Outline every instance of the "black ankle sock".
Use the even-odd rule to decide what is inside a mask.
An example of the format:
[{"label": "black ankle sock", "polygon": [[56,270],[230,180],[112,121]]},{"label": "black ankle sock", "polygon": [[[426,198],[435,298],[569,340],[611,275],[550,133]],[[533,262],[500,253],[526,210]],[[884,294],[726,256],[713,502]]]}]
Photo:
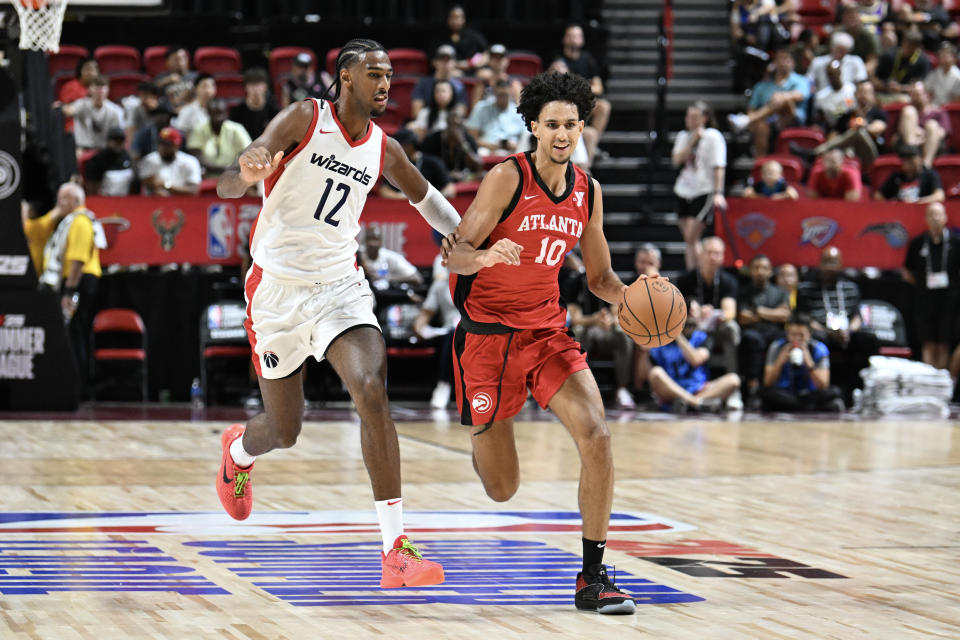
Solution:
[{"label": "black ankle sock", "polygon": [[590,540],[586,538],[582,538],[583,552],[583,571],[587,572],[588,568],[602,563],[606,540],[600,541]]}]

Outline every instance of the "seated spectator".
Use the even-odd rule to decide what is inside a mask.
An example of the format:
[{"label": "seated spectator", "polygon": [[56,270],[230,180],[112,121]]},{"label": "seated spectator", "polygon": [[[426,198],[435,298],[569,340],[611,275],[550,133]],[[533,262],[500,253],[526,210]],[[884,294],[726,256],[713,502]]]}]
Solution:
[{"label": "seated spectator", "polygon": [[151,113],[159,106],[161,95],[160,90],[150,82],[143,82],[138,84],[135,94],[121,99],[121,105],[124,109],[127,137],[132,142],[137,132],[151,124]]},{"label": "seated spectator", "polygon": [[898,125],[899,143],[918,146],[922,149],[922,157],[924,166],[931,167],[935,156],[939,153],[942,144],[952,131],[949,116],[943,108],[932,105],[923,83],[915,82],[908,89],[911,99],[911,103],[903,107]]},{"label": "seated spectator", "polygon": [[676,280],[675,284],[687,301],[689,310],[688,315],[696,321],[698,327],[709,333],[720,353],[723,368],[728,372],[737,372],[737,348],[740,342],[740,329],[736,322],[739,287],[737,279],[723,269],[725,246],[720,237],[713,236],[702,239],[698,268],[683,273]]},{"label": "seated spectator", "polygon": [[882,102],[901,100],[911,83],[924,80],[930,69],[930,63],[922,47],[923,38],[919,31],[914,29],[909,31],[904,35],[902,43],[898,49],[884,52],[880,57],[873,82]]},{"label": "seated spectator", "polygon": [[[68,105],[89,95],[89,88],[93,79],[100,76],[99,66],[96,60],[92,58],[86,58],[79,61],[76,68],[75,77],[65,83],[61,87],[57,97],[59,106]],[[65,116],[64,131],[69,132],[74,131],[74,124],[71,118]]]},{"label": "seated spectator", "polygon": [[122,108],[108,99],[109,81],[105,76],[99,76],[90,81],[89,95],[63,107],[63,114],[74,119],[74,135],[78,154],[86,150],[106,148],[107,143],[107,132],[114,127],[124,128],[124,114]]},{"label": "seated spectator", "polygon": [[187,150],[199,159],[208,177],[217,177],[225,169],[234,163],[239,155],[249,146],[252,140],[244,127],[238,123],[229,120],[226,104],[222,99],[214,99],[209,106],[210,119],[196,127],[187,140]]},{"label": "seated spectator", "polygon": [[446,24],[448,29],[447,38],[440,44],[452,47],[455,52],[455,61],[456,67],[461,74],[472,75],[475,70],[487,64],[488,59],[486,52],[488,44],[486,38],[479,32],[466,26],[466,17],[462,5],[454,5],[448,11]]},{"label": "seated spectator", "polygon": [[731,40],[743,46],[751,46],[766,52],[782,41],[777,32],[775,21],[778,17],[776,0],[735,0],[730,13],[730,32]]},{"label": "seated spectator", "polygon": [[853,37],[853,43],[851,54],[860,58],[863,62],[868,77],[874,74],[879,57],[880,51],[879,39],[876,29],[865,25],[857,6],[852,4],[847,4],[839,8],[840,21],[844,32]]},{"label": "seated spectator", "polygon": [[756,157],[769,153],[771,142],[779,131],[787,127],[804,125],[807,119],[806,106],[810,93],[810,84],[808,79],[793,72],[793,59],[788,49],[780,48],[774,54],[774,72],[770,80],[761,81],[753,89],[747,113],[731,114],[728,119],[736,132],[749,128],[753,138],[753,147]]},{"label": "seated spectator", "polygon": [[826,68],[826,73],[829,85],[816,92],[814,99],[814,121],[826,131],[832,131],[836,126],[838,119],[851,110],[856,103],[855,92],[855,87],[853,83],[844,81],[841,76],[841,63],[836,60],[830,60]]},{"label": "seated spectator", "polygon": [[879,347],[877,339],[873,333],[861,329],[862,321],[859,311],[860,301],[860,291],[857,284],[843,276],[843,263],[841,251],[833,245],[823,248],[820,261],[820,271],[799,284],[797,309],[810,315],[814,338],[826,343],[834,358],[831,364],[831,379],[842,389],[846,405],[852,405],[852,390],[863,385],[857,373],[867,366],[869,357],[877,354]]},{"label": "seated spectator", "polygon": [[756,394],[763,371],[763,355],[768,345],[774,340],[783,336],[783,325],[790,313],[788,292],[771,282],[772,266],[768,256],[758,254],[752,258],[749,264],[750,281],[741,291],[738,303],[738,321],[742,330],[742,341],[740,347],[740,358],[741,372],[747,383],[748,397],[752,398]]},{"label": "seated spectator", "polygon": [[632,410],[635,406],[635,402],[628,388],[631,384],[634,342],[621,328],[617,319],[618,310],[616,306],[612,307],[596,298],[590,291],[587,285],[585,272],[577,274],[577,295],[567,302],[569,325],[575,338],[590,357],[613,360],[615,383],[617,388],[615,397],[618,408]]},{"label": "seated spectator", "polygon": [[960,99],[960,70],[957,66],[957,49],[952,43],[944,42],[937,50],[938,66],[928,74],[924,80],[924,85],[932,103],[936,108],[945,104]]},{"label": "seated spectator", "polygon": [[717,411],[740,389],[740,379],[736,373],[727,373],[715,380],[709,381],[710,339],[705,331],[698,329],[696,321],[688,316],[681,333],[672,344],[648,350],[653,365],[647,381],[661,408],[680,414],[690,411]]},{"label": "seated spectator", "polygon": [[123,128],[116,127],[109,130],[107,136],[107,146],[87,161],[85,168],[85,190],[88,195],[121,196],[130,195],[136,178],[132,159],[124,147],[126,138]]},{"label": "seated spectator", "polygon": [[808,314],[793,312],[786,323],[786,336],[773,341],[767,350],[764,371],[764,385],[761,394],[763,411],[795,412],[801,411],[843,412],[844,406],[839,389],[830,385],[830,351],[824,343],[811,337],[810,318]]},{"label": "seated spectator", "polygon": [[169,196],[174,195],[197,195],[202,177],[202,169],[199,161],[193,156],[179,150],[182,143],[182,134],[171,126],[161,130],[158,135],[157,151],[151,152],[141,160],[138,169],[142,184],[147,195]]},{"label": "seated spectator", "polygon": [[478,178],[483,169],[483,163],[478,154],[479,145],[467,130],[465,124],[465,105],[457,104],[449,111],[447,127],[443,130],[427,135],[420,147],[423,152],[439,157],[442,161],[451,179],[455,182],[467,181]]},{"label": "seated spectator", "polygon": [[884,182],[874,193],[874,198],[878,200],[896,201],[925,204],[932,202],[941,202],[946,198],[938,173],[933,169],[923,166],[919,147],[903,144],[898,151],[901,161],[901,169],[890,174]]},{"label": "seated spectator", "polygon": [[144,127],[138,130],[132,141],[130,152],[132,158],[136,161],[157,149],[157,143],[160,131],[165,128],[170,127],[174,114],[172,107],[165,101],[160,101],[154,109],[149,112],[149,123]]},{"label": "seated spectator", "polygon": [[792,48],[792,53],[796,72],[802,75],[806,75],[812,62],[817,55],[817,51],[820,46],[820,41],[818,36],[815,31],[808,28],[801,32]]},{"label": "seated spectator", "polygon": [[865,27],[876,32],[879,36],[881,32],[881,24],[890,24],[889,0],[858,0],[854,5],[857,9],[860,15],[861,20]]},{"label": "seated spectator", "polygon": [[419,285],[423,283],[423,279],[417,268],[406,259],[402,254],[382,247],[382,234],[380,228],[375,225],[368,225],[365,230],[363,248],[359,256],[359,262],[366,276],[371,282],[374,289],[380,291],[388,288],[392,285]]},{"label": "seated spectator", "polygon": [[596,101],[594,109],[587,124],[596,131],[596,143],[592,143],[587,149],[591,163],[598,150],[597,144],[607,128],[612,108],[610,102],[604,96],[604,86],[600,74],[600,66],[591,54],[583,49],[585,42],[583,30],[579,25],[571,24],[565,30],[562,42],[562,50],[559,57],[564,61],[569,72],[579,75],[590,81],[592,90],[596,97]]},{"label": "seated spectator", "polygon": [[456,72],[455,48],[448,44],[444,44],[438,47],[431,62],[434,69],[433,75],[419,80],[412,90],[410,115],[413,119],[418,117],[420,111],[432,102],[434,93],[434,84],[439,81],[447,81],[453,89],[454,103],[468,105],[468,99],[465,88],[461,80],[455,76]]},{"label": "seated spectator", "polygon": [[788,184],[783,176],[783,169],[779,162],[772,160],[767,160],[761,167],[761,180],[756,183],[750,182],[742,194],[744,198],[768,197],[774,200],[786,199],[796,200],[800,197],[795,187]]},{"label": "seated spectator", "polygon": [[507,55],[507,48],[502,44],[494,44],[489,48],[487,65],[477,70],[476,77],[479,81],[474,88],[470,97],[470,103],[471,107],[482,100],[494,96],[494,86],[500,81],[508,82],[511,102],[518,103],[523,86],[519,79],[510,75],[507,70],[509,65],[509,59]]},{"label": "seated spectator", "polygon": [[937,202],[928,205],[926,211],[927,231],[913,238],[908,246],[902,273],[904,280],[915,287],[916,332],[922,339],[922,361],[940,369],[947,369],[950,344],[954,336],[960,293],[960,239],[946,229],[947,217],[943,204]]},{"label": "seated spectator", "polygon": [[936,50],[944,41],[956,39],[960,34],[960,28],[953,20],[945,8],[933,0],[912,0],[911,4],[903,3],[898,10],[898,18],[902,23],[916,25],[923,37],[923,47],[928,50]]},{"label": "seated spectator", "polygon": [[809,195],[814,198],[843,199],[850,201],[859,201],[862,195],[862,185],[860,171],[855,167],[844,163],[845,157],[839,149],[833,148],[822,155],[822,163],[814,166],[808,179]]},{"label": "seated spectator", "polygon": [[851,53],[854,45],[853,35],[839,31],[831,36],[829,53],[815,58],[812,62],[806,76],[813,85],[813,91],[818,92],[829,85],[827,69],[832,62],[836,62],[840,65],[841,77],[843,83],[855,84],[869,78],[862,58]]},{"label": "seated spectator", "polygon": [[[438,377],[438,381],[432,393],[430,404],[433,409],[445,409],[450,401],[450,393],[454,382],[452,348],[455,330],[460,320],[460,315],[452,299],[449,287],[447,269],[441,266],[441,272],[434,272],[434,277],[420,311],[413,323],[413,332],[422,340],[429,341],[437,338],[441,340]],[[439,327],[430,325],[439,316]]]},{"label": "seated spectator", "polygon": [[857,156],[864,170],[869,169],[879,153],[879,149],[882,145],[887,128],[887,116],[883,109],[877,104],[873,85],[869,82],[862,82],[857,85],[855,92],[855,104],[851,109],[837,120],[832,131],[828,132],[828,140],[811,150],[801,147],[795,143],[790,143],[790,152],[805,158],[808,162],[832,149],[848,150]]},{"label": "seated spectator", "polygon": [[243,126],[250,138],[255,139],[261,135],[272,118],[278,113],[279,109],[269,91],[269,76],[264,68],[251,68],[244,73],[243,80],[245,96],[244,101],[233,107],[230,111],[230,120]]},{"label": "seated spectator", "polygon": [[775,281],[776,285],[788,292],[788,297],[789,307],[791,311],[796,309],[797,305],[797,294],[799,278],[796,266],[790,263],[786,263],[776,268]]},{"label": "seated spectator", "polygon": [[189,53],[184,47],[177,45],[169,46],[165,54],[165,70],[157,75],[152,82],[162,91],[173,108],[177,110],[185,103],[193,87],[198,72],[190,70],[189,65],[190,57]]},{"label": "seated spectator", "polygon": [[[451,198],[456,194],[455,185],[450,179],[441,159],[435,156],[424,153],[419,149],[419,143],[415,134],[408,129],[401,128],[396,131],[392,137],[399,143],[410,161],[425,178],[432,185],[446,197]],[[391,199],[406,199],[405,195],[385,178],[381,182],[378,192],[380,196]]]},{"label": "seated spectator", "polygon": [[333,79],[325,70],[321,70],[319,78],[313,68],[313,58],[307,53],[303,52],[296,55],[292,61],[290,73],[286,77],[282,88],[281,107],[286,108],[290,103],[298,102],[307,98],[319,98],[329,97],[325,89],[333,84]]},{"label": "seated spectator", "polygon": [[173,121],[173,125],[185,135],[188,139],[193,130],[201,124],[209,120],[208,110],[210,103],[217,95],[217,87],[215,78],[207,73],[201,73],[196,76],[194,100],[183,106]]},{"label": "seated spectator", "polygon": [[513,153],[517,148],[518,142],[527,129],[523,119],[517,111],[517,105],[511,99],[509,82],[502,80],[497,82],[493,97],[482,101],[475,106],[466,123],[468,131],[479,142],[481,155],[491,154],[502,155]]},{"label": "seated spectator", "polygon": [[454,88],[451,82],[447,80],[437,80],[433,85],[433,90],[431,102],[427,107],[420,109],[414,121],[406,125],[416,133],[419,140],[423,140],[428,135],[446,128],[448,113],[455,104]]}]

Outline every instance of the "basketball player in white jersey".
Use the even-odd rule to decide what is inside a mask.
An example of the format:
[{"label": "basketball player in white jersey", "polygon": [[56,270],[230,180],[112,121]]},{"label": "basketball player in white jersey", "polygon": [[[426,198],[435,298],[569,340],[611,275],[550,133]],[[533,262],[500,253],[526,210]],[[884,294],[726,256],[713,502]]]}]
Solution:
[{"label": "basketball player in white jersey", "polygon": [[217,182],[219,196],[240,198],[250,186],[264,180],[265,202],[250,235],[252,266],[246,275],[247,329],[265,409],[245,425],[232,425],[222,435],[222,461],[217,480],[219,499],[233,519],[246,519],[252,508],[251,470],[255,458],[274,449],[293,447],[301,428],[303,413],[302,366],[307,357],[328,360],[345,384],[360,416],[363,457],[370,477],[383,539],[381,588],[438,584],[444,580],[441,565],[424,559],[403,533],[399,447],[389,410],[385,384],[386,364],[385,347],[373,309],[373,295],[356,260],[359,219],[367,194],[382,174],[405,194],[431,226],[446,235],[455,230],[460,218],[452,206],[412,165],[397,142],[387,137],[370,119],[385,112],[392,71],[385,49],[375,41],[358,39],[348,42],[337,56],[333,102],[309,99],[290,105],[276,116]]}]

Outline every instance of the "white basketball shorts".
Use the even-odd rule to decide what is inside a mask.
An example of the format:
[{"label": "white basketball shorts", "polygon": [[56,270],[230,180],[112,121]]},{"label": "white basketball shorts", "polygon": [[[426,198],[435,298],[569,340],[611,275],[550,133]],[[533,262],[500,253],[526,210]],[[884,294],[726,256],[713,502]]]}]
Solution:
[{"label": "white basketball shorts", "polygon": [[247,273],[245,284],[245,297],[247,304],[245,326],[252,350],[252,359],[258,375],[268,379],[279,379],[291,374],[311,355],[318,361],[322,360],[330,344],[343,333],[358,326],[368,326],[380,330],[374,311],[374,296],[361,270],[331,283],[311,285],[273,279],[255,263]]}]

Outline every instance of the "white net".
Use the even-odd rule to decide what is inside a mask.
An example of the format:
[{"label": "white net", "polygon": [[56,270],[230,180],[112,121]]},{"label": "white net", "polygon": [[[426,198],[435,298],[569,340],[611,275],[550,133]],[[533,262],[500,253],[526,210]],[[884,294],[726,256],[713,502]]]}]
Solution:
[{"label": "white net", "polygon": [[19,18],[21,32],[19,45],[21,49],[39,51],[58,52],[64,13],[68,0],[10,0],[17,11]]}]

